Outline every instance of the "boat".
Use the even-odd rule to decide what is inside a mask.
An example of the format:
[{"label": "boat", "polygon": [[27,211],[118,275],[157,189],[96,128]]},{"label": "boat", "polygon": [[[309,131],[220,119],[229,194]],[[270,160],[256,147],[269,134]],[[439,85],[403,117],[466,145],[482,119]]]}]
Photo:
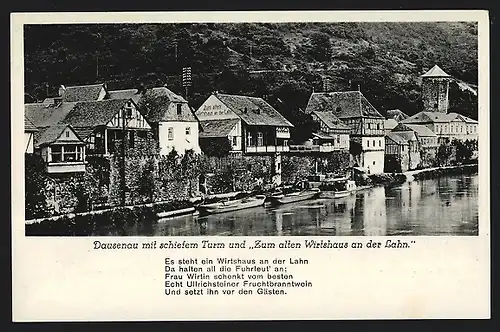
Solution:
[{"label": "boat", "polygon": [[346,178],[333,178],[335,179],[330,179],[323,182],[319,187],[321,190],[321,198],[337,199],[349,196],[354,193],[357,189],[355,182]]},{"label": "boat", "polygon": [[202,204],[198,206],[199,211],[208,214],[213,214],[222,213],[240,210],[254,207],[263,206],[266,199],[266,195],[252,195],[254,196],[249,196],[239,199],[232,199],[234,200],[227,199],[212,203]]},{"label": "boat", "polygon": [[302,183],[299,183],[294,186],[285,187],[278,189],[269,196],[268,198],[272,205],[285,204],[301,201],[311,199],[318,197],[321,191],[319,188],[310,188],[307,184],[301,188],[299,185]]}]

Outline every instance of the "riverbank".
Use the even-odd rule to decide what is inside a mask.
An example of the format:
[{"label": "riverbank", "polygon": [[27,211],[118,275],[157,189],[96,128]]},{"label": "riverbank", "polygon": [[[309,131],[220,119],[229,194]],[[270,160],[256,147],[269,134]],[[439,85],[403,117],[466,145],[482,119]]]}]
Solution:
[{"label": "riverbank", "polygon": [[168,217],[196,212],[192,201],[178,201],[174,202],[164,202],[150,203],[132,206],[118,207],[100,210],[67,214],[37,219],[25,220],[25,235],[66,236],[88,236],[90,232],[100,229],[103,233],[97,235],[114,235],[119,236],[123,234],[110,234],[109,230],[116,229],[123,229],[127,227],[134,227],[135,224],[140,224],[144,227],[161,217]]},{"label": "riverbank", "polygon": [[407,181],[429,179],[447,175],[468,174],[473,174],[478,172],[478,163],[472,164],[438,167],[408,171],[401,173],[386,173],[370,175],[369,178],[373,186],[392,186],[401,184]]}]

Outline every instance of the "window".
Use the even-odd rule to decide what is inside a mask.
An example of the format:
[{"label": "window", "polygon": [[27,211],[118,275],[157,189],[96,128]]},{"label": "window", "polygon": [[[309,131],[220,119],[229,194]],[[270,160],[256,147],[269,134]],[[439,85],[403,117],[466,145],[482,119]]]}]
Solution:
[{"label": "window", "polygon": [[237,136],[233,136],[232,139],[232,145],[235,146],[237,145]]},{"label": "window", "polygon": [[131,117],[132,119],[132,107],[129,105],[127,105],[127,107],[125,109],[126,118],[130,119]]},{"label": "window", "polygon": [[377,164],[375,163],[377,162],[373,161],[373,165]]},{"label": "window", "polygon": [[68,131],[65,132],[65,137],[68,138],[70,137],[70,132]]},{"label": "window", "polygon": [[247,146],[251,146],[253,145],[251,133],[248,132],[247,135]]},{"label": "window", "polygon": [[186,127],[185,133],[186,135],[190,135],[190,130],[191,128],[190,127]]},{"label": "window", "polygon": [[62,160],[62,146],[52,146],[51,149],[51,161],[54,162],[61,162]]},{"label": "window", "polygon": [[177,104],[177,115],[181,115],[182,113],[182,104]]},{"label": "window", "polygon": [[383,146],[382,145],[381,142],[382,144],[382,140],[380,138],[379,143],[379,147]]},{"label": "window", "polygon": [[367,139],[367,147],[369,147],[369,141]]},{"label": "window", "polygon": [[336,138],[338,146],[339,144],[340,146],[340,135],[337,135]]},{"label": "window", "polygon": [[168,127],[168,140],[173,140],[174,138],[174,134],[173,129],[175,128],[171,127]]},{"label": "window", "polygon": [[373,147],[377,146],[376,145],[375,140],[373,140]]},{"label": "window", "polygon": [[380,130],[380,124],[377,124],[377,130]]},{"label": "window", "polygon": [[77,160],[77,147],[74,145],[68,145],[64,146],[64,156],[63,161],[72,162]]},{"label": "window", "polygon": [[283,146],[288,146],[288,140],[283,140]]},{"label": "window", "polygon": [[257,146],[263,146],[263,134],[262,132],[258,132],[257,137]]}]

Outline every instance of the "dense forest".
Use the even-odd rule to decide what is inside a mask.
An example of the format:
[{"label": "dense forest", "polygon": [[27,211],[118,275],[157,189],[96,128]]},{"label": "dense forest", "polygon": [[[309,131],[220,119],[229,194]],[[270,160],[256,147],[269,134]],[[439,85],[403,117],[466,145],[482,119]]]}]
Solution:
[{"label": "dense forest", "polygon": [[[176,93],[184,94],[181,82],[182,66],[192,66],[192,85],[187,96],[193,107],[198,107],[212,91],[262,96],[293,122],[301,123],[301,112],[313,91],[345,91],[359,87],[371,103],[384,115],[388,109],[400,109],[411,116],[422,109],[420,94],[421,89],[419,76],[436,64],[459,81],[466,82],[476,89],[478,75],[477,24],[472,22],[420,23],[354,23],[316,23],[258,24],[250,23],[228,24],[193,24],[33,25],[25,26],[24,38],[25,62],[25,98],[27,102],[35,102],[56,94],[60,84],[77,85],[107,82],[109,89],[133,88],[140,84],[153,85],[166,85]],[[450,87],[450,110],[477,119],[477,96],[454,82]]]}]

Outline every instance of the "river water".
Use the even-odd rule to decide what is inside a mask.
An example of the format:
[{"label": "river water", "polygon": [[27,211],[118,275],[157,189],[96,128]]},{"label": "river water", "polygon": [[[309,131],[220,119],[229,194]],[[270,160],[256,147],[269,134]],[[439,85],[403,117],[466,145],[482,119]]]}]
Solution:
[{"label": "river water", "polygon": [[202,216],[190,215],[161,220],[146,226],[136,225],[120,232],[125,235],[170,236],[210,235],[233,236],[249,235],[254,236],[280,236],[299,235],[343,236],[430,235],[478,235],[478,174],[452,176],[408,182],[394,187],[377,187],[365,190],[349,197],[338,199],[315,199],[269,208],[260,207],[221,214]]}]

